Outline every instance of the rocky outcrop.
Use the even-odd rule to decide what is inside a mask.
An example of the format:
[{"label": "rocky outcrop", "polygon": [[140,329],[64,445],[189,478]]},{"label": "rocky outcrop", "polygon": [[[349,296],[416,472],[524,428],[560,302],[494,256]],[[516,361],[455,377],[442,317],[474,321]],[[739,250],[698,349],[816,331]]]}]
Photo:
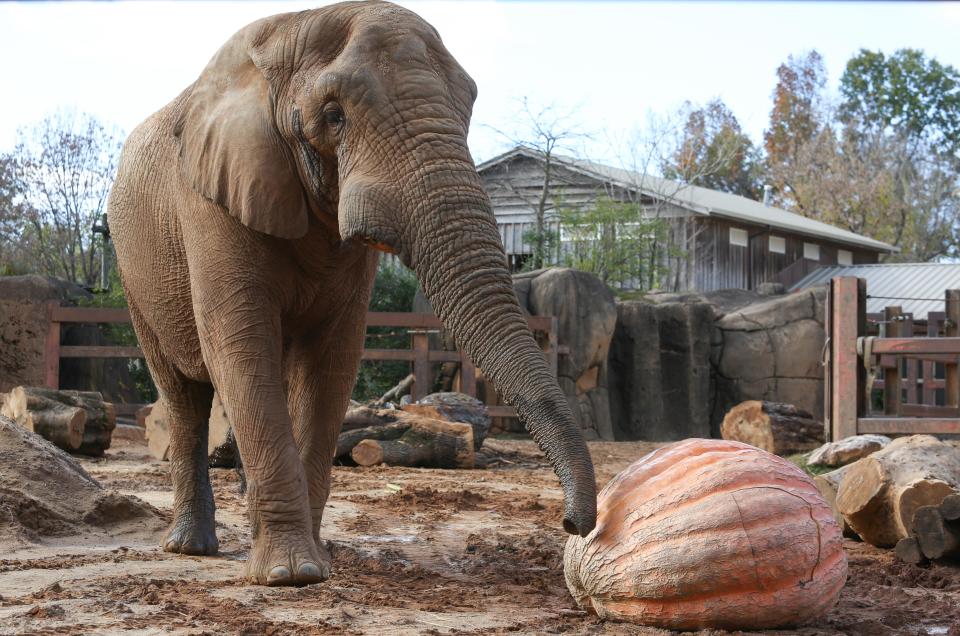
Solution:
[{"label": "rocky outcrop", "polygon": [[788,295],[776,295],[777,289],[771,287],[762,293],[733,289],[707,293],[649,294],[642,299],[617,303],[618,323],[610,351],[610,401],[616,439],[676,440],[691,437],[719,437],[719,425],[730,408],[746,400],[790,403],[812,414],[815,419],[822,419],[822,368],[819,361],[824,340],[824,289],[808,290]]},{"label": "rocky outcrop", "polygon": [[711,340],[715,315],[715,308],[697,295],[675,296],[617,303],[618,319],[609,357],[610,373],[611,412],[616,439],[676,440],[692,437],[710,437],[710,421],[712,386],[710,367]]},{"label": "rocky outcrop", "polygon": [[717,320],[711,360],[715,374],[716,392],[713,407],[712,421],[716,426],[731,407],[745,400],[762,400],[792,404],[822,420],[823,406],[823,370],[820,362],[825,339],[824,324],[825,288],[816,288],[787,295],[769,298],[727,313]]}]

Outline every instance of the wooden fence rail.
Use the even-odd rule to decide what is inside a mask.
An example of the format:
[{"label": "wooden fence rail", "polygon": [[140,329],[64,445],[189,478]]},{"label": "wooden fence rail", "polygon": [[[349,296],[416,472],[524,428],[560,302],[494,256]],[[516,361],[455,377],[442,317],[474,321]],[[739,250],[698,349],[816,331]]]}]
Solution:
[{"label": "wooden fence rail", "polygon": [[[364,348],[362,360],[412,361],[415,380],[411,395],[416,401],[428,394],[432,386],[431,363],[444,362],[456,362],[460,364],[460,391],[473,397],[477,396],[477,372],[472,362],[458,351],[438,350],[430,349],[429,336],[438,333],[443,327],[442,322],[433,314],[394,312],[367,312],[367,326],[406,328],[411,337],[411,349]],[[124,324],[132,322],[127,309],[101,308],[63,307],[51,302],[47,307],[48,329],[45,348],[45,384],[48,388],[59,389],[60,360],[64,358],[144,358],[142,350],[135,346],[61,346],[61,324],[66,323]],[[531,329],[545,334],[543,349],[552,373],[556,376],[559,355],[567,350],[557,342],[558,321],[554,316],[527,316],[527,322]],[[490,417],[516,417],[516,410],[507,406],[488,406]],[[118,415],[130,415],[143,405],[137,404],[116,404]]]},{"label": "wooden fence rail", "polygon": [[945,290],[945,312],[931,312],[925,319],[903,312],[899,306],[887,307],[882,315],[866,315],[867,287],[863,278],[837,277],[831,280],[827,308],[827,356],[825,362],[825,411],[828,435],[834,440],[862,433],[900,434],[932,433],[937,434],[960,433],[960,290]]}]

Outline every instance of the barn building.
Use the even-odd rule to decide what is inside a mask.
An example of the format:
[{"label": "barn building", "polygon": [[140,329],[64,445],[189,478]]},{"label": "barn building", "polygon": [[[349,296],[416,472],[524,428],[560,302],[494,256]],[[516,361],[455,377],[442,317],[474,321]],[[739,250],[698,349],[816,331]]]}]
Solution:
[{"label": "barn building", "polygon": [[[565,237],[556,215],[557,205],[587,207],[603,196],[619,201],[640,202],[645,218],[661,218],[669,228],[670,250],[663,250],[662,276],[656,286],[668,291],[707,291],[730,288],[753,289],[765,282],[780,282],[789,287],[819,267],[829,265],[853,265],[877,263],[881,255],[897,251],[891,245],[751,199],[577,159],[552,155],[546,217],[560,237],[561,249]],[[488,193],[511,267],[518,271],[531,256],[533,248],[524,240],[535,226],[535,212],[545,184],[545,156],[534,150],[520,146],[480,164],[478,169]]]}]

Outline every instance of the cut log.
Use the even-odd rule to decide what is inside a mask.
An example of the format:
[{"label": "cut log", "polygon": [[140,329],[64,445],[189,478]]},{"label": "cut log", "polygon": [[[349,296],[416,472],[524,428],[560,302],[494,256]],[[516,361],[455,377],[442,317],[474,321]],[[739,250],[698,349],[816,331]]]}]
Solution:
[{"label": "cut log", "polygon": [[945,497],[960,490],[960,449],[928,435],[917,435],[896,439],[884,448],[846,467],[837,494],[836,505],[849,525],[865,542],[881,547],[894,547],[900,539],[910,536],[914,514],[921,506],[939,505]]},{"label": "cut log", "polygon": [[912,564],[922,564],[926,559],[921,550],[919,543],[915,537],[905,537],[897,542],[895,549],[895,553],[900,560]]},{"label": "cut log", "polygon": [[410,428],[410,423],[401,421],[379,426],[373,426],[344,432],[339,435],[334,456],[335,460],[349,455],[355,446],[365,439],[378,440],[391,440],[399,438],[404,432]]},{"label": "cut log", "polygon": [[103,401],[101,393],[65,390],[61,391],[39,387],[21,387],[13,389],[8,395],[3,408],[3,413],[25,428],[38,434],[64,450],[88,455],[99,456],[110,446],[113,431],[116,425],[116,417],[113,405]]},{"label": "cut log", "polygon": [[402,412],[394,409],[381,409],[361,406],[354,408],[350,408],[346,413],[343,420],[341,431],[348,431],[363,428],[381,426],[395,422],[402,416]]},{"label": "cut log", "polygon": [[820,475],[814,476],[813,480],[817,488],[831,508],[834,514],[835,519],[842,530],[844,537],[853,538],[857,538],[856,534],[846,521],[843,516],[839,511],[836,502],[836,497],[839,486],[847,467],[844,466],[836,470],[826,473]]},{"label": "cut log", "polygon": [[402,405],[402,411],[430,418],[470,424],[473,428],[475,450],[479,450],[490,429],[491,421],[485,405],[478,399],[459,392],[442,392],[428,395],[415,403]]},{"label": "cut log", "polygon": [[946,496],[940,504],[940,512],[944,519],[949,522],[960,520],[960,493],[957,493]]},{"label": "cut log", "polygon": [[151,455],[155,458],[162,461],[168,460],[170,439],[168,417],[166,406],[162,399],[154,403],[150,412],[145,418],[145,433]]},{"label": "cut log", "polygon": [[912,531],[919,545],[921,552],[929,559],[938,559],[951,556],[960,555],[960,528],[946,522],[941,513],[939,505],[922,506],[916,510],[913,519]]},{"label": "cut log", "polygon": [[726,415],[721,426],[721,434],[724,439],[743,442],[777,455],[788,455],[808,451],[819,447],[824,441],[824,426],[808,413],[790,404],[751,400],[733,407]]},{"label": "cut log", "polygon": [[389,440],[364,439],[355,445],[351,451],[351,457],[359,466],[370,466],[382,463],[395,466],[446,468],[473,468],[474,462],[473,428],[468,424],[423,418],[410,415],[403,419],[402,423],[410,426],[397,439]]}]

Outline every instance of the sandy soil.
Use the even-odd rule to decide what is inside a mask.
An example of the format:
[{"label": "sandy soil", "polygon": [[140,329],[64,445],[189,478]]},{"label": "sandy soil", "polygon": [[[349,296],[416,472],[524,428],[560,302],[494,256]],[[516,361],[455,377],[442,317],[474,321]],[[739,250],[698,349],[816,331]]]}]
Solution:
[{"label": "sandy soil", "polygon": [[[240,579],[250,540],[237,478],[231,470],[213,469],[222,554],[208,559],[161,553],[156,532],[116,540],[64,538],[0,553],[0,633],[61,634],[123,633],[150,634],[665,634],[669,632],[601,621],[579,610],[565,588],[561,563],[565,537],[559,528],[560,496],[553,473],[531,441],[490,440],[487,445],[494,460],[488,469],[465,471],[338,467],[324,523],[334,560],[334,576],[325,583],[297,589],[249,586]],[[781,634],[892,634],[960,636],[960,565],[938,565],[922,568],[898,563],[891,553],[849,541],[850,577],[839,604],[821,623]],[[143,443],[122,441],[101,460],[82,460],[83,467],[105,486],[138,496],[168,515],[172,498],[166,465],[150,459]],[[590,443],[601,483],[654,447],[640,443]]]}]

